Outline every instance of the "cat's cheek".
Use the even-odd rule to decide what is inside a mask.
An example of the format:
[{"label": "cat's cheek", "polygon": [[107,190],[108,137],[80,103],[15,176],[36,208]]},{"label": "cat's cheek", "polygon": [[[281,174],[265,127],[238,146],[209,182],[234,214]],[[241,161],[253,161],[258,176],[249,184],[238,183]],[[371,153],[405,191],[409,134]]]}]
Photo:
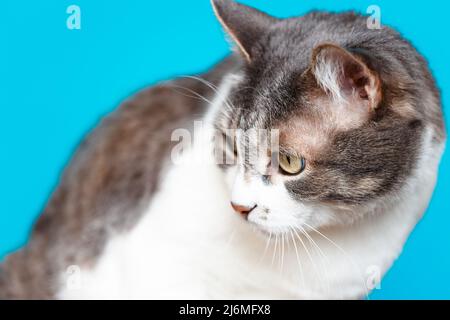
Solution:
[{"label": "cat's cheek", "polygon": [[225,182],[227,190],[231,201],[231,196],[234,183],[235,180],[238,172],[238,166],[231,166],[224,169]]},{"label": "cat's cheek", "polygon": [[258,206],[249,214],[248,221],[254,224],[264,231],[271,233],[284,233],[289,232],[293,228],[298,228],[303,226],[307,223],[311,222],[311,217],[313,213],[313,208],[298,201],[292,198],[289,194],[283,183],[273,185],[269,185],[258,183],[256,187],[254,187],[258,196],[257,202]]}]

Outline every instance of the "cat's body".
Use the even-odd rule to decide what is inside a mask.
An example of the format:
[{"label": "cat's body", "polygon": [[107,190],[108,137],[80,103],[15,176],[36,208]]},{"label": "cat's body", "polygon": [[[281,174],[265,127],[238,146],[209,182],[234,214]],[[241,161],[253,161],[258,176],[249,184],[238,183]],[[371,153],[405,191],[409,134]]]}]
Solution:
[{"label": "cat's body", "polygon": [[[94,265],[109,239],[118,234],[129,231],[142,215],[158,186],[162,169],[169,160],[169,155],[172,145],[170,137],[172,131],[180,127],[190,126],[193,118],[202,117],[206,105],[203,101],[191,96],[179,88],[185,88],[205,97],[213,97],[213,91],[198,81],[191,79],[180,79],[145,90],[124,103],[93,132],[80,147],[73,160],[62,176],[60,186],[53,195],[41,217],[34,228],[28,245],[18,252],[8,257],[5,263],[0,266],[0,298],[54,298],[60,289],[59,278],[71,265]],[[224,71],[229,69],[230,61],[225,61],[203,79],[218,84]]]},{"label": "cat's body", "polygon": [[[240,13],[252,18],[233,22],[233,4],[217,0],[215,11],[243,52],[226,60],[199,79],[176,80],[144,92],[127,102],[90,137],[78,153],[34,231],[29,245],[9,258],[0,270],[0,298],[356,298],[364,297],[395,260],[409,234],[426,209],[434,187],[445,138],[439,95],[423,59],[396,33],[388,29],[369,31],[364,29],[365,19],[351,14],[312,13],[300,19],[276,20],[240,6]],[[239,128],[255,125],[281,129],[293,119],[304,124],[303,116],[290,113],[289,107],[300,105],[308,113],[318,98],[323,109],[328,109],[327,91],[336,96],[347,95],[346,102],[333,102],[341,111],[314,118],[316,113],[309,115],[324,132],[314,137],[314,150],[303,146],[309,167],[296,178],[277,172],[271,176],[243,173],[243,182],[236,183],[243,169],[238,166],[220,166],[200,160],[213,154],[212,134],[207,128],[236,127],[232,120],[239,115]],[[192,128],[192,119],[203,119],[203,130],[195,130],[195,143],[183,156],[185,163],[174,165],[170,162],[171,132],[180,127]],[[330,59],[341,59],[352,66],[343,76],[351,76],[355,68],[366,77],[363,88],[356,82],[344,83],[355,86],[353,90],[340,92],[333,78],[340,69],[326,68],[334,62]],[[270,45],[261,48],[264,38],[250,38],[233,24],[250,21],[252,29],[270,28]],[[233,202],[257,201],[247,217],[251,224],[235,214],[229,203],[231,197]],[[302,79],[298,92],[282,87],[293,75]],[[257,39],[255,48],[247,47],[249,39]],[[297,223],[285,211],[296,212]],[[285,132],[297,132],[297,127],[291,125]],[[296,49],[301,58],[293,65]],[[270,125],[261,118],[270,114]],[[308,92],[308,99],[296,97]],[[359,106],[349,114],[346,108]],[[282,136],[281,142],[286,144],[289,137]],[[222,115],[230,107],[232,114]],[[277,118],[282,119],[282,125],[276,125]],[[248,87],[252,90],[239,97]],[[203,153],[205,144],[210,152]],[[271,106],[264,105],[272,98]],[[306,141],[309,132],[303,132]]]},{"label": "cat's body", "polygon": [[[399,254],[407,237],[426,208],[435,184],[435,176],[440,150],[433,154],[426,154],[431,142],[431,133],[424,137],[424,156],[416,173],[394,203],[385,203],[384,211],[375,218],[370,216],[349,226],[321,230],[322,235],[310,231],[310,236],[319,247],[320,251],[304,236],[302,240],[307,250],[295,235],[296,249],[289,235],[284,235],[283,245],[279,235],[275,246],[275,235],[269,244],[266,236],[261,234],[235,214],[229,204],[230,195],[220,169],[212,162],[208,164],[197,160],[202,152],[199,142],[185,156],[188,160],[181,164],[172,167],[139,224],[129,233],[119,236],[109,243],[95,268],[82,273],[83,285],[78,288],[64,287],[58,298],[155,299],[317,299],[363,298],[368,294]],[[198,138],[208,141],[207,135],[211,132],[206,130]],[[61,283],[67,283],[67,274],[61,274]],[[408,197],[412,194],[417,194],[414,200]]]}]

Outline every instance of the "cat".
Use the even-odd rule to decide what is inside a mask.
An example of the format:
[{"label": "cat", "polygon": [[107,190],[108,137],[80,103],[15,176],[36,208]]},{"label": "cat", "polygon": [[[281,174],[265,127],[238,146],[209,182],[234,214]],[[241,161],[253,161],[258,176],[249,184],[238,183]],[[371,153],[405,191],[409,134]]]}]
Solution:
[{"label": "cat", "polygon": [[[435,184],[446,137],[439,92],[423,57],[397,32],[388,27],[368,30],[365,17],[352,12],[334,13],[314,11],[300,17],[280,19],[230,0],[212,0],[215,14],[234,44],[235,52],[204,74],[171,80],[145,90],[125,102],[96,128],[81,145],[34,229],[28,245],[8,257],[0,268],[0,299],[260,299],[359,299],[367,296],[399,255],[408,236],[428,206]],[[260,141],[253,129],[266,130],[277,147],[248,158]],[[191,136],[193,144],[180,144]],[[174,133],[184,128],[184,138]],[[174,153],[178,146],[183,146],[182,152]]]}]

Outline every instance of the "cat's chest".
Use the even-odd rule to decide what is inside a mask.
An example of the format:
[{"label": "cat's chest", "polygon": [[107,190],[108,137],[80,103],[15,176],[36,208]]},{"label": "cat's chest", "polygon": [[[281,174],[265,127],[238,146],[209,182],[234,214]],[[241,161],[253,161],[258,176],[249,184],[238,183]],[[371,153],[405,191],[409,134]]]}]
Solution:
[{"label": "cat's chest", "polygon": [[222,173],[214,164],[208,164],[191,158],[182,164],[172,165],[163,181],[160,191],[156,195],[139,223],[128,233],[112,237],[94,268],[86,270],[81,269],[81,279],[79,288],[64,288],[64,284],[59,296],[66,299],[79,298],[143,298],[147,299],[170,298],[266,298],[272,297],[289,298],[295,297],[295,284],[286,282],[279,273],[281,248],[277,248],[275,258],[271,246],[266,247],[268,239],[254,230],[251,226],[234,213],[229,204],[229,199]]},{"label": "cat's chest", "polygon": [[[295,235],[292,239],[288,235],[267,237],[256,230],[233,211],[229,203],[229,196],[222,172],[213,164],[195,160],[196,148],[191,152],[194,157],[170,168],[158,192],[141,219],[131,231],[111,238],[93,269],[81,267],[77,286],[68,286],[66,276],[62,276],[62,286],[58,297],[64,299],[241,299],[269,298],[274,299],[339,297],[345,292],[344,296],[357,296],[361,294],[364,281],[349,259],[338,252],[334,246],[319,238],[310,238],[320,247],[320,251],[306,238],[301,242]],[[340,288],[335,293],[332,288]]]}]

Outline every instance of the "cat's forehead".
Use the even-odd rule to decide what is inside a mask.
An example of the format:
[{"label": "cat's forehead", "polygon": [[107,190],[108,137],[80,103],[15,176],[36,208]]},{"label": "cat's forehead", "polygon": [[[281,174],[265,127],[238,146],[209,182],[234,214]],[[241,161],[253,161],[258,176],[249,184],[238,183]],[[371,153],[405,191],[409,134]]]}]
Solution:
[{"label": "cat's forehead", "polygon": [[301,71],[288,70],[282,67],[275,67],[271,64],[265,64],[263,65],[249,66],[244,71],[241,80],[234,88],[230,95],[231,107],[232,110],[231,115],[232,124],[238,128],[246,130],[253,127],[268,128],[281,119],[285,118],[288,114],[304,105],[299,101],[304,96],[308,95],[309,88],[302,88],[300,83],[301,75]]},{"label": "cat's forehead", "polygon": [[307,75],[301,75],[289,76],[285,74],[284,76],[275,76],[270,80],[265,78],[263,85],[256,90],[244,90],[246,84],[237,87],[233,100],[235,108],[231,115],[230,126],[245,130],[254,129],[278,130],[280,146],[311,159],[318,157],[323,150],[333,141],[335,134],[357,128],[366,123],[370,115],[364,107],[356,104],[343,104],[334,101],[315,85]]}]

